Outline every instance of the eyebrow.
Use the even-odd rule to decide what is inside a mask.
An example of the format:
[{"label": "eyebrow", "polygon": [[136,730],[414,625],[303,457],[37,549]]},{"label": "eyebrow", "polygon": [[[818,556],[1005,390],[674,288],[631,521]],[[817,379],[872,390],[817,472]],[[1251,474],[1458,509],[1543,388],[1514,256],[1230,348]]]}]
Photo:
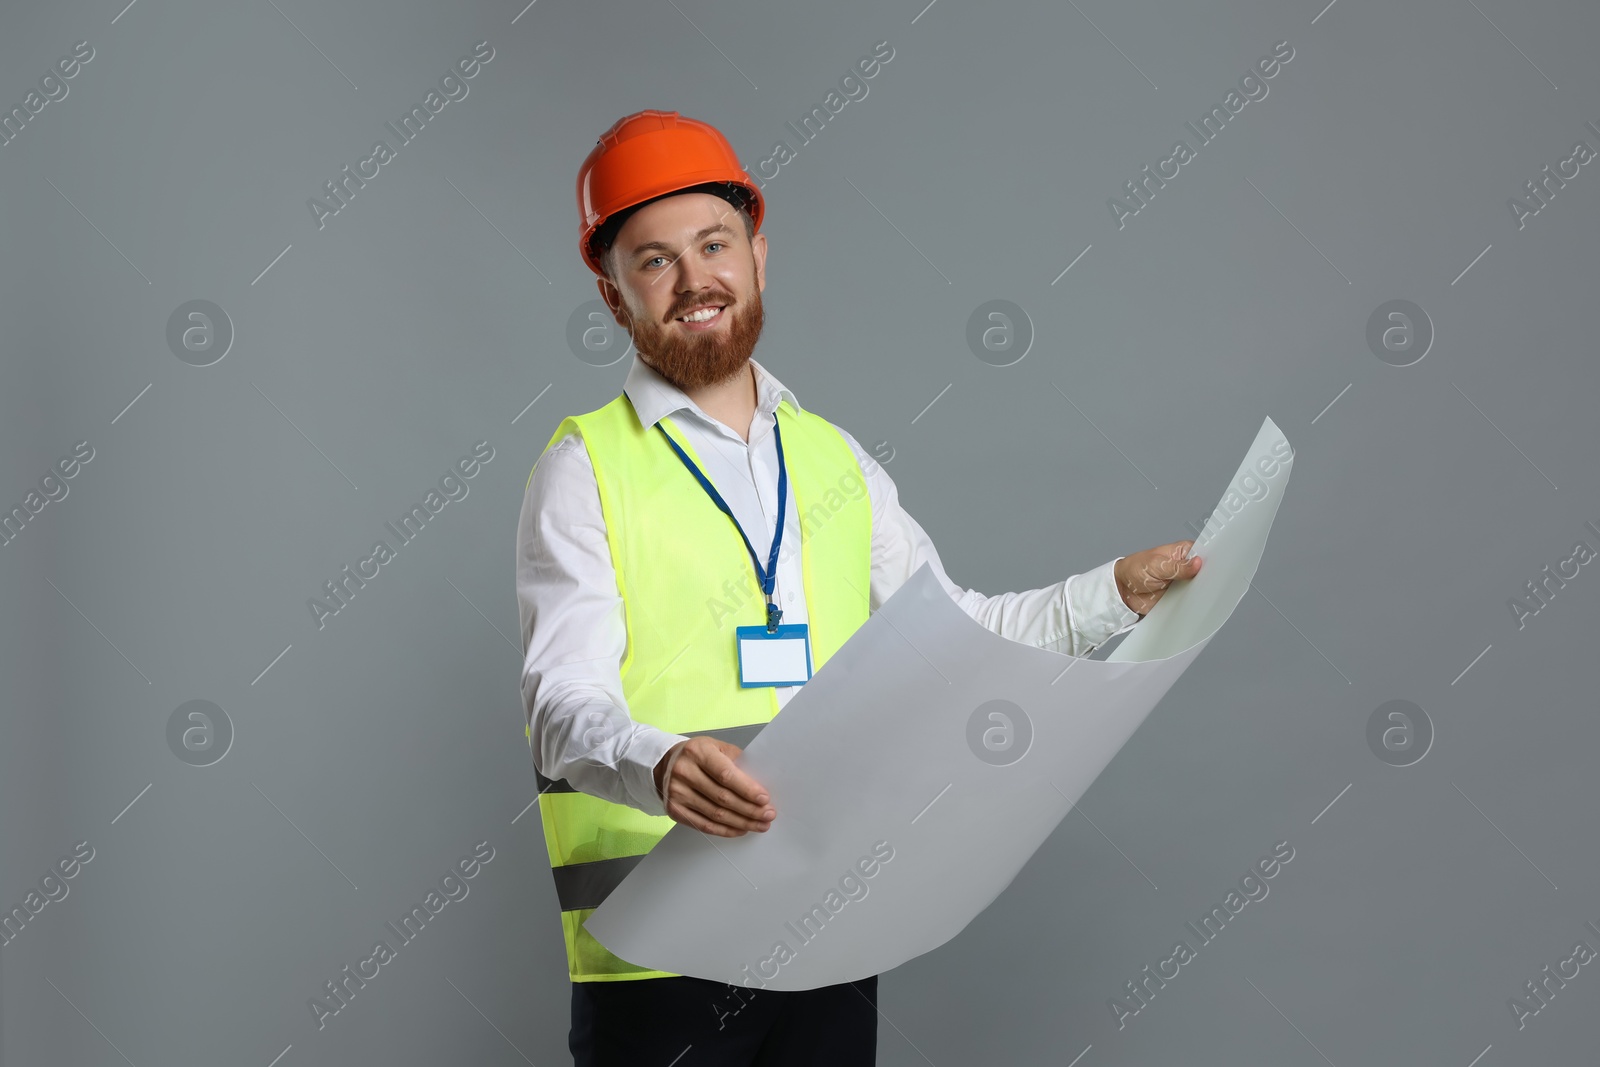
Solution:
[{"label": "eyebrow", "polygon": [[[669,245],[660,241],[649,241],[636,246],[629,254],[630,259],[637,257],[642,252],[653,249],[662,251],[670,254],[673,250]],[[724,223],[717,223],[702,229],[693,236],[692,242],[697,243],[707,237],[720,232],[731,235],[733,231]]]}]

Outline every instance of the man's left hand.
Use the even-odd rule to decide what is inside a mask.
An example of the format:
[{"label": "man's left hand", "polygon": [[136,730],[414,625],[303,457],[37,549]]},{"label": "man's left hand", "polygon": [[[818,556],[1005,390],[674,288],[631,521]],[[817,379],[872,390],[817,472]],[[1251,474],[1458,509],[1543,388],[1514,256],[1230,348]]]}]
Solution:
[{"label": "man's left hand", "polygon": [[1114,573],[1119,594],[1126,605],[1142,617],[1158,602],[1166,589],[1173,581],[1191,578],[1200,571],[1201,557],[1184,558],[1195,542],[1191,539],[1155,547],[1123,558],[1115,562]]}]

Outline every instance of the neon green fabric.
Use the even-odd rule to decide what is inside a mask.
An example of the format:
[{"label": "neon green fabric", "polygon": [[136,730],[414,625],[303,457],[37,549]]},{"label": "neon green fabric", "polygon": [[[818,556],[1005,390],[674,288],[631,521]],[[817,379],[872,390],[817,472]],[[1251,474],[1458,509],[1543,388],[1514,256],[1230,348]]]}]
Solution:
[{"label": "neon green fabric", "polygon": [[[740,687],[734,634],[736,626],[765,624],[765,601],[743,539],[654,427],[643,426],[625,393],[595,411],[562,420],[546,449],[572,431],[581,434],[594,468],[618,590],[624,602],[628,645],[620,669],[627,709],[634,720],[680,734],[770,721],[780,709],[774,687]],[[826,420],[783,401],[777,409],[788,475],[801,532],[802,571],[814,674],[868,617],[872,527],[865,478],[848,441]],[[550,791],[540,798],[541,816],[551,867],[646,854],[673,824],[673,820],[579,792]],[[673,976],[619,960],[581,926],[594,908],[574,908],[561,913],[571,981],[608,981]],[[708,469],[669,415],[661,424],[703,472]]]}]

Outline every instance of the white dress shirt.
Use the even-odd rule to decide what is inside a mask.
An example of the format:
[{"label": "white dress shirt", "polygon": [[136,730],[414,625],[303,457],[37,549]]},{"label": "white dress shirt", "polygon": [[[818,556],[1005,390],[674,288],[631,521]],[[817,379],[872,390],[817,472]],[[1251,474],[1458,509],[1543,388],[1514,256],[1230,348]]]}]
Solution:
[{"label": "white dress shirt", "polygon": [[[533,763],[542,776],[653,815],[666,814],[652,775],[662,755],[686,737],[631,720],[623,694],[619,668],[627,648],[623,601],[619,596],[593,467],[581,437],[572,432],[553,444],[537,461],[525,494],[517,532],[516,580],[524,658],[521,687]],[[1140,620],[1116,591],[1113,560],[1045,588],[988,595],[958,586],[948,578],[928,534],[900,505],[894,481],[851,435],[840,428],[862,468],[873,514],[869,611],[876,611],[925,561],[952,599],[978,623],[1010,640],[1075,656],[1086,654]],[[749,441],[711,416],[635,354],[623,388],[646,427],[669,414],[700,457],[703,473],[724,498],[765,564],[776,524],[778,469],[772,426],[780,397],[800,408],[795,396],[753,358],[758,406],[748,429]],[[801,566],[799,518],[790,487],[774,594],[785,624],[807,622]],[[780,709],[802,687],[777,687]],[[707,508],[716,506],[699,486],[692,487]]]}]

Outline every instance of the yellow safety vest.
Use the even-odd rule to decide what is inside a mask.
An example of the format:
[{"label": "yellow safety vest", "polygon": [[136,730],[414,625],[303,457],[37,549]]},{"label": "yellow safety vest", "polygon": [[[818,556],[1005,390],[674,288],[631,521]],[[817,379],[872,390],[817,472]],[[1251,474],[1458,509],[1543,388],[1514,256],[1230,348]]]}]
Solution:
[{"label": "yellow safety vest", "polygon": [[[734,627],[766,623],[765,601],[748,551],[738,532],[654,427],[643,426],[625,393],[599,409],[562,420],[545,449],[573,431],[581,434],[595,471],[611,559],[625,610],[627,645],[620,671],[626,707],[633,719],[684,736],[707,734],[744,747],[780,709],[774,687],[740,687]],[[849,443],[827,420],[783,401],[777,409],[788,475],[801,532],[801,561],[814,673],[869,616],[872,516],[864,475]],[[668,830],[674,821],[575,790],[565,780],[553,782],[536,772],[545,840],[557,888],[571,981],[610,981],[674,976],[673,972],[646,969],[617,957],[585,930],[582,923]],[[703,472],[708,469],[669,416],[660,423]]]}]

